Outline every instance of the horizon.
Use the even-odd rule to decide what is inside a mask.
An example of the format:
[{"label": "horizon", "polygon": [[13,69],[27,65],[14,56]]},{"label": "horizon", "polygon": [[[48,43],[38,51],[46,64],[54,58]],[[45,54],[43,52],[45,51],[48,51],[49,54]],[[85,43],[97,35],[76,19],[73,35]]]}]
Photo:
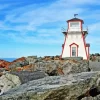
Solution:
[{"label": "horizon", "polygon": [[85,30],[88,26],[88,29],[89,33],[86,39],[86,43],[90,43],[90,54],[97,53],[99,53],[100,46],[99,41],[100,43],[100,27],[99,29],[100,23],[100,1],[95,0],[83,0],[85,1],[79,0],[78,1],[72,0],[45,0],[32,0],[28,1],[22,0],[0,0],[0,47],[1,45],[0,52],[0,58],[16,58],[29,56],[36,55],[40,57],[47,56],[52,56],[61,55],[62,49],[62,45],[64,42],[64,36],[61,29],[63,28],[67,30],[67,25],[66,21],[74,17],[74,14],[78,14],[77,18],[84,20],[83,26]]}]

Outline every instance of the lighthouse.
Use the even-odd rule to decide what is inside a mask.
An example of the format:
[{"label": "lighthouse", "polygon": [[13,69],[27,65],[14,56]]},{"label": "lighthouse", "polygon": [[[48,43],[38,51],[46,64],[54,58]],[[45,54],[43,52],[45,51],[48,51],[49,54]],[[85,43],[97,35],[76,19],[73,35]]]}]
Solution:
[{"label": "lighthouse", "polygon": [[84,22],[82,19],[76,18],[76,14],[74,17],[74,18],[67,20],[67,27],[68,25],[67,31],[63,31],[64,37],[65,37],[64,44],[62,44],[62,51],[61,58],[69,57],[73,58],[74,57],[84,57],[82,58],[88,60],[89,58],[89,52],[90,44],[88,43],[86,43],[86,38],[88,34],[88,30],[83,30],[83,26]]}]

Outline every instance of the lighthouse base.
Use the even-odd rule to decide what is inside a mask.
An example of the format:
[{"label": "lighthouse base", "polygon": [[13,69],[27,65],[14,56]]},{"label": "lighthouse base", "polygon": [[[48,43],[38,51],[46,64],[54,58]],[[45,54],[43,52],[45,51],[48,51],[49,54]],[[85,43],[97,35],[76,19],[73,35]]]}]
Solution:
[{"label": "lighthouse base", "polygon": [[83,60],[83,57],[65,57],[62,59],[67,60],[79,60],[77,61],[82,60]]}]

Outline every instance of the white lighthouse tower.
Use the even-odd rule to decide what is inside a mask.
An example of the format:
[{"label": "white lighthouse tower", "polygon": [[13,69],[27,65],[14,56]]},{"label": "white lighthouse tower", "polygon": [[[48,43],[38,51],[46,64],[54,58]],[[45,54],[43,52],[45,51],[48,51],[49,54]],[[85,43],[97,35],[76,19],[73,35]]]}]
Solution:
[{"label": "white lighthouse tower", "polygon": [[62,52],[61,56],[62,58],[67,57],[84,57],[82,58],[88,60],[89,58],[89,50],[90,44],[86,43],[86,40],[85,40],[88,33],[88,30],[85,30],[84,32],[83,27],[84,21],[78,18],[76,18],[75,13],[74,17],[75,15],[75,18],[71,19],[67,21],[68,25],[68,27],[67,31],[63,32],[64,36],[65,36],[65,40],[63,45],[62,46]]}]

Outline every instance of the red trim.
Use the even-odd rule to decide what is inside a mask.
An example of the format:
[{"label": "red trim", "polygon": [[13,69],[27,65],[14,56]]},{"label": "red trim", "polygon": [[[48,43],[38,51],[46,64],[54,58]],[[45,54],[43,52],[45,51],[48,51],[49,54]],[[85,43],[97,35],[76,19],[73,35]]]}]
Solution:
[{"label": "red trim", "polygon": [[88,58],[87,59],[89,60],[89,48],[90,47],[86,46],[87,50],[86,48],[87,52],[87,56]]},{"label": "red trim", "polygon": [[63,52],[65,47],[66,39],[68,36],[68,35],[65,36],[64,45],[62,49],[62,53],[60,58],[62,58]]},{"label": "red trim", "polygon": [[78,46],[77,48],[77,58],[78,56]]},{"label": "red trim", "polygon": [[88,61],[89,59],[89,46],[88,48]]},{"label": "red trim", "polygon": [[84,21],[81,19],[76,18],[72,18],[72,19],[67,20],[67,22],[72,21],[81,21],[84,25]]},{"label": "red trim", "polygon": [[87,53],[88,59],[88,61],[90,57],[89,50],[89,46],[86,46],[88,50],[87,51],[88,55]]},{"label": "red trim", "polygon": [[69,21],[68,24],[68,31],[69,29],[70,25],[69,27]]},{"label": "red trim", "polygon": [[90,57],[90,48],[88,46],[88,61]]},{"label": "red trim", "polygon": [[88,60],[89,58],[89,46],[88,48]]},{"label": "red trim", "polygon": [[67,23],[72,22],[76,22],[77,21],[82,23],[82,21],[76,20],[72,21],[67,21]]},{"label": "red trim", "polygon": [[87,50],[86,49],[86,45],[83,33],[82,34],[82,35],[84,46],[87,59],[88,60]]},{"label": "red trim", "polygon": [[71,43],[73,44],[70,44],[70,46],[74,45],[79,46],[79,45],[75,43]]},{"label": "red trim", "polygon": [[81,23],[81,32],[82,30],[82,21]]},{"label": "red trim", "polygon": [[76,51],[77,55],[78,58],[78,49],[79,45],[75,43],[73,43],[69,45],[70,47],[70,58],[72,55],[71,50],[72,52],[71,47],[72,45],[76,45],[77,47],[77,53]]},{"label": "red trim", "polygon": [[64,46],[64,44],[62,44],[62,49]]},{"label": "red trim", "polygon": [[70,58],[71,56],[71,45],[70,47]]}]

